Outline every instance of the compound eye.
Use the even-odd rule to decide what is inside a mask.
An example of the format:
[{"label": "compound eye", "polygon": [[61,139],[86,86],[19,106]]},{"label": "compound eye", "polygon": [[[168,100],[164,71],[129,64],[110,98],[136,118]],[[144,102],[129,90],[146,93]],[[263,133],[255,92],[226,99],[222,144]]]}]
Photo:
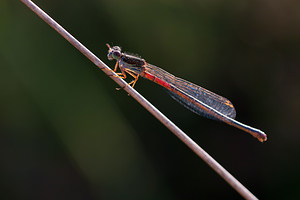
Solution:
[{"label": "compound eye", "polygon": [[114,51],[112,57],[115,59],[117,59],[121,57],[121,55],[120,51]]}]

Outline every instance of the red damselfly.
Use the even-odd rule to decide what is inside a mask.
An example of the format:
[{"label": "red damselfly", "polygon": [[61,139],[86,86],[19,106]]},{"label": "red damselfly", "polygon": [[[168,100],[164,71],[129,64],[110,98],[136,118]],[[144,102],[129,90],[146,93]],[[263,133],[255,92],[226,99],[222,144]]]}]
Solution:
[{"label": "red damselfly", "polygon": [[117,46],[110,47],[110,45],[106,44],[109,48],[107,56],[109,60],[117,60],[114,70],[116,73],[118,66],[122,73],[117,73],[121,78],[126,79],[126,72],[135,79],[128,84],[134,87],[134,86],[140,76],[152,81],[164,87],[173,98],[190,110],[202,116],[219,121],[222,121],[237,128],[249,133],[260,141],[262,142],[267,140],[266,134],[262,131],[246,125],[235,120],[236,112],[232,103],[227,99],[223,97],[192,83],[177,77],[156,66],[150,64],[140,57],[121,52],[121,48]]}]

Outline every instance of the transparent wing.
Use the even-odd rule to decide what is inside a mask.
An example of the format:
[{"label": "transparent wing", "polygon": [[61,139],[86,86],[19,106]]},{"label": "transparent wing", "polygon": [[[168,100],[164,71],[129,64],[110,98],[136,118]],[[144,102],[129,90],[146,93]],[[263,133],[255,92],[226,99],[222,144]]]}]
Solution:
[{"label": "transparent wing", "polygon": [[[186,93],[216,110],[224,115],[234,119],[236,115],[235,109],[232,103],[227,99],[208,90],[190,82],[183,79],[177,77],[153,65],[147,64],[147,73],[149,73],[181,90]],[[183,105],[188,109],[200,115],[212,119],[219,120],[212,115],[206,112],[199,107],[177,94],[169,90],[166,91],[171,95],[172,99],[173,98],[177,101]]]}]

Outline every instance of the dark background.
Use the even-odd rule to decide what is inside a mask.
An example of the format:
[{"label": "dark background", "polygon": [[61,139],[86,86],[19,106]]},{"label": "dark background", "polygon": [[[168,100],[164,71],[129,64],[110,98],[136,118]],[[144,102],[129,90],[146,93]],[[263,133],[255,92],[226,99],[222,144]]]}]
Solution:
[{"label": "dark background", "polygon": [[[300,199],[300,147],[299,118],[300,104],[300,4],[298,0],[221,1],[199,0],[180,1],[94,0],[79,1],[69,0],[35,0],[36,3],[109,66],[113,67],[115,62],[108,61],[106,43],[121,46],[124,51],[140,54],[148,62],[228,98],[236,106],[237,120],[267,132],[268,141],[262,144],[245,132],[222,123],[200,117],[181,106],[167,95],[161,87],[144,79],[139,80],[135,88],[192,138],[260,199]],[[123,91],[116,91],[116,84],[51,28],[19,1],[1,0],[0,5],[0,167],[0,199],[239,199],[243,199],[221,178],[167,129],[134,100]]]}]

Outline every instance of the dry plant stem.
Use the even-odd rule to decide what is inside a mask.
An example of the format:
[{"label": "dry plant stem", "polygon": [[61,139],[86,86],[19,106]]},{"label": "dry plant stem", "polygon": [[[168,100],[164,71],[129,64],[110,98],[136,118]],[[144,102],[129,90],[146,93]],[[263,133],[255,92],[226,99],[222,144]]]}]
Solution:
[{"label": "dry plant stem", "polygon": [[242,196],[246,199],[257,199],[254,195],[237,180],[207,153],[173,123],[151,104],[142,96],[131,87],[124,87],[128,84],[124,80],[120,78],[108,67],[104,63],[85,47],[63,28],[42,10],[29,0],[19,0],[27,6],[35,13],[60,34],[82,53],[89,59],[97,66],[101,69],[127,92],[143,106],[162,123],[170,130],[192,150],[202,159],[224,179]]}]

